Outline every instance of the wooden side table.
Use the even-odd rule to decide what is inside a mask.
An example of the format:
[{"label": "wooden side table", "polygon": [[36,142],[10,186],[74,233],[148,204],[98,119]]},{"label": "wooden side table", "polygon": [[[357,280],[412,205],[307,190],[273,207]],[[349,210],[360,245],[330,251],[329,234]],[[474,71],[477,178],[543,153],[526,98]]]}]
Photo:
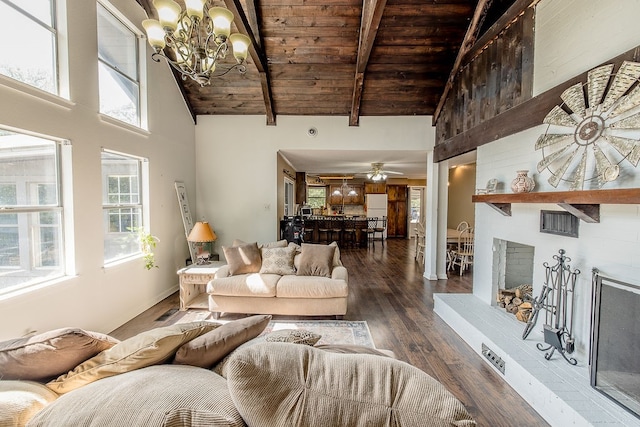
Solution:
[{"label": "wooden side table", "polygon": [[180,294],[180,310],[183,311],[189,308],[208,309],[208,295],[206,292],[206,285],[214,276],[217,270],[225,264],[225,262],[219,261],[214,261],[209,264],[203,265],[192,265],[178,270]]}]

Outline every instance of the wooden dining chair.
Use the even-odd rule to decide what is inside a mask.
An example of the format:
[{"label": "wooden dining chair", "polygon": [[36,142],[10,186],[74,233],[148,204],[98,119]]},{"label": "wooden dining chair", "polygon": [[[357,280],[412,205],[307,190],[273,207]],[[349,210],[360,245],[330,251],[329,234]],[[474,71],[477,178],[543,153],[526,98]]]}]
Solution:
[{"label": "wooden dining chair", "polygon": [[387,216],[383,216],[382,219],[378,219],[377,223],[374,229],[373,240],[375,240],[376,234],[378,234],[379,233],[382,244],[383,247],[384,245],[384,233],[386,229],[387,221]]},{"label": "wooden dining chair", "polygon": [[470,227],[461,231],[459,235],[457,248],[451,251],[451,257],[448,266],[448,270],[454,269],[457,265],[459,268],[460,276],[473,264],[474,248],[474,229]]}]

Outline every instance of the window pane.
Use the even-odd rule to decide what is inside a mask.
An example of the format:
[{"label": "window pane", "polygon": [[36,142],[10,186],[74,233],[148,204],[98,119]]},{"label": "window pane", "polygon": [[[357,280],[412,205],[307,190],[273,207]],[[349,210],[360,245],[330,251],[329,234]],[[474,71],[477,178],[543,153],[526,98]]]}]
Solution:
[{"label": "window pane", "polygon": [[[57,153],[56,142],[26,135],[0,130],[0,180],[14,183],[14,190],[2,189],[0,197],[0,207],[6,202],[13,205],[24,206],[39,206],[46,205],[57,206],[59,202],[57,184]],[[30,194],[34,191],[41,191],[36,188],[31,188],[28,183],[45,183],[46,198],[41,201],[39,194]],[[12,204],[9,193],[4,194],[5,191],[16,191]]]},{"label": "window pane", "polygon": [[0,267],[19,267],[19,236],[17,222],[17,214],[0,214]]},{"label": "window pane", "polygon": [[[57,83],[55,45],[55,34],[49,29],[37,23],[30,18],[0,1],[0,14],[3,18],[3,23],[0,27],[0,73],[17,80],[51,93],[57,93]],[[22,5],[31,12],[35,12],[39,18],[47,18],[40,9],[44,9],[43,4],[49,2],[26,0],[14,3]],[[47,21],[51,21],[50,10]],[[29,36],[18,37],[20,34]]]},{"label": "window pane", "polygon": [[45,24],[53,28],[52,0],[7,0],[11,3],[13,3]]},{"label": "window pane", "polygon": [[[55,141],[22,134],[0,129],[0,183],[0,208],[6,206],[14,208],[11,213],[0,213],[0,294],[25,286],[37,283],[64,275],[64,244],[62,230],[62,209],[60,205],[59,184],[58,149]],[[31,209],[26,213],[25,208]]]},{"label": "window pane", "polygon": [[[63,253],[60,212],[47,212],[48,224],[41,224],[39,220],[41,213],[0,214],[0,257],[0,292],[6,291],[19,286],[34,284],[63,275]],[[16,221],[14,226],[7,225],[12,221]]]},{"label": "window pane", "polygon": [[138,85],[128,80],[102,63],[99,63],[100,112],[114,118],[133,125],[139,125],[138,109],[139,101],[139,92]]},{"label": "window pane", "polygon": [[139,111],[139,82],[138,41],[135,33],[115,17],[104,6],[98,5],[98,45],[99,69],[100,112],[122,121],[136,126],[140,126]]},{"label": "window pane", "polygon": [[141,225],[141,209],[111,209],[105,210],[105,224],[107,224],[107,229],[104,240],[104,255],[106,263],[127,257],[135,254],[140,253],[137,228]]},{"label": "window pane", "polygon": [[132,80],[138,81],[137,42],[136,35],[102,6],[98,4],[98,40],[99,58],[121,72]]},{"label": "window pane", "polygon": [[138,204],[140,197],[140,175],[142,160],[124,155],[103,151],[102,156],[103,194],[104,214],[104,227],[105,231],[104,244],[104,250],[105,264],[110,262],[140,253],[140,247],[138,237],[138,231],[142,225],[142,209]]}]

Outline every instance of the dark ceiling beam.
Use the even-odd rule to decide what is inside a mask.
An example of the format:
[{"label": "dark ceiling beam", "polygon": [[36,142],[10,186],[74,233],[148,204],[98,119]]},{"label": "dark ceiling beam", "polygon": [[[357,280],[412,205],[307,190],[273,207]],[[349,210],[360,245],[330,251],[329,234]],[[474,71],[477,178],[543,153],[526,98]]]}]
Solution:
[{"label": "dark ceiling beam", "polygon": [[461,66],[463,58],[475,43],[483,21],[486,16],[492,1],[493,0],[479,0],[468,28],[466,32],[452,69],[446,83],[442,94],[433,116],[432,123],[434,126],[443,107],[449,92],[453,86],[456,75]]},{"label": "dark ceiling beam", "polygon": [[358,126],[364,81],[364,75],[371,53],[387,0],[364,0],[361,22],[359,42],[357,56],[357,60],[349,122],[349,126]]},{"label": "dark ceiling beam", "polygon": [[[186,92],[182,83],[182,77],[180,73],[168,64],[167,65],[172,72],[175,81],[190,115],[191,115],[194,125],[196,122],[196,114],[194,109]],[[154,19],[158,19],[157,11],[155,9],[152,5],[152,0],[137,0],[138,4],[142,6],[146,13],[148,18]]]},{"label": "dark ceiling beam", "polygon": [[[248,36],[251,40],[251,44],[249,48],[249,53],[256,68],[259,73],[266,113],[266,119],[267,125],[276,126],[276,120],[272,92],[270,75],[268,69],[266,56],[263,50],[257,20],[254,23],[256,31],[254,33],[241,4],[239,0],[224,0],[226,6],[234,15],[234,21],[239,32]],[[252,3],[252,0],[248,0],[248,3]]]}]

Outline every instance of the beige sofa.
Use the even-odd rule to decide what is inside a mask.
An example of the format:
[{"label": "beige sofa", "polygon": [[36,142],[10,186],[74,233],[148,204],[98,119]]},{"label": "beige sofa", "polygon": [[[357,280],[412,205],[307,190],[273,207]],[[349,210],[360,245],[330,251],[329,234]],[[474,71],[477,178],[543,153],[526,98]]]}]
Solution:
[{"label": "beige sofa", "polygon": [[[372,348],[353,346],[314,345],[320,337],[308,331],[290,330],[261,334],[271,316],[253,316],[248,318],[217,325],[213,322],[193,322],[152,329],[120,342],[107,336],[75,329],[57,330],[44,336],[0,342],[0,419],[1,426],[90,426],[95,427],[154,426],[328,426],[367,425],[379,427],[405,426],[475,426],[474,422],[460,401],[433,378],[416,368]],[[51,375],[53,365],[57,374],[49,381],[42,377]],[[54,365],[36,364],[36,360],[49,360]]]},{"label": "beige sofa", "polygon": [[[229,248],[223,248],[228,265],[221,267],[207,286],[209,309],[217,320],[222,313],[238,313],[319,316],[328,315],[341,319],[347,312],[348,288],[348,270],[341,264],[339,248],[335,242],[329,245],[302,245],[288,244],[285,240],[266,245],[242,244]],[[247,252],[256,251],[256,246],[260,251],[260,261],[250,268],[251,272],[242,273],[247,269],[239,268],[235,273],[232,259],[236,256],[244,262],[252,257]],[[239,255],[231,249],[247,247],[247,251]],[[269,262],[275,267],[264,267]]]}]

